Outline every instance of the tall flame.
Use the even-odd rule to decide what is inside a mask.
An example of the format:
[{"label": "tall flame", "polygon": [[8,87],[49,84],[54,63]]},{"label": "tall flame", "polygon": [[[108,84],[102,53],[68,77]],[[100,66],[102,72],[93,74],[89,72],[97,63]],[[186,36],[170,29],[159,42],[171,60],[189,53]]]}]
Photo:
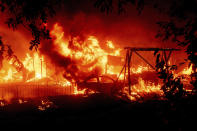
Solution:
[{"label": "tall flame", "polygon": [[[120,63],[126,61],[122,60],[124,58],[121,54],[122,49],[116,47],[116,45],[110,40],[105,41],[105,43],[100,43],[98,39],[94,36],[90,35],[83,39],[80,38],[80,36],[74,36],[70,35],[66,36],[64,32],[63,27],[56,23],[50,33],[52,37],[51,43],[47,43],[46,46],[51,46],[51,48],[44,53],[41,49],[31,55],[25,52],[26,56],[22,62],[24,68],[22,72],[18,72],[13,66],[14,60],[12,59],[8,62],[8,66],[1,70],[0,73],[1,83],[16,82],[21,81],[19,82],[30,83],[36,81],[42,81],[46,80],[48,86],[48,80],[57,86],[66,87],[72,87],[73,91],[73,94],[84,94],[86,90],[79,91],[78,88],[77,82],[82,79],[83,81],[87,77],[93,75],[106,75],[118,77],[122,80],[127,78],[123,74],[119,76],[120,70],[116,68],[119,63],[117,65],[109,64],[110,56],[117,57],[121,58]],[[139,96],[143,96],[152,93],[162,95],[161,84],[157,84],[151,81],[144,80],[142,76],[144,72],[154,72],[147,67],[147,66],[137,65],[131,68],[131,73],[134,74],[138,83],[131,86],[132,94],[133,95],[129,95],[133,101],[135,99],[135,95]],[[192,73],[192,65],[187,69],[185,69],[180,73],[188,75]],[[10,99],[13,94],[8,94],[4,98]],[[47,55],[48,52],[51,55]],[[55,55],[56,52],[59,55]],[[129,72],[125,72],[126,75]],[[141,76],[138,74],[142,74]],[[56,59],[56,61],[53,60]],[[127,87],[124,88],[127,89]]]},{"label": "tall flame", "polygon": [[24,67],[30,72],[34,72],[34,79],[41,79],[46,77],[47,76],[46,71],[47,70],[46,67],[47,69],[46,65],[46,61],[45,61],[43,56],[39,56],[39,54],[38,53],[34,53],[34,55],[32,57],[28,54],[26,54],[26,57],[23,62]]}]

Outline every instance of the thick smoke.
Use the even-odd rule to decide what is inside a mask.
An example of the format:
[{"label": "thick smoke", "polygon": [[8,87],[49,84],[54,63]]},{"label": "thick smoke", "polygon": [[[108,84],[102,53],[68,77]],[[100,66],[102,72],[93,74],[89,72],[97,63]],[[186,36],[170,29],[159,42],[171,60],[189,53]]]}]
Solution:
[{"label": "thick smoke", "polygon": [[[69,49],[74,49],[75,48],[72,43],[72,39],[77,37],[79,43],[83,44],[88,36],[95,36],[99,41],[100,46],[104,49],[107,40],[112,40],[116,47],[123,48],[128,46],[133,47],[149,47],[168,48],[172,48],[177,46],[171,42],[161,42],[161,40],[154,38],[158,30],[157,22],[164,19],[169,19],[156,12],[158,11],[145,7],[140,17],[135,9],[135,8],[128,9],[126,14],[119,15],[119,14],[113,12],[110,14],[105,14],[98,11],[100,10],[93,8],[93,2],[88,0],[82,1],[74,0],[76,1],[69,1],[65,2],[62,6],[63,8],[57,12],[57,14],[54,18],[49,21],[49,28],[53,26],[57,21],[63,27],[64,31],[64,36],[69,37]],[[79,74],[83,74],[77,67],[78,62],[68,57],[63,56],[57,51],[56,51],[52,41],[42,43],[41,52],[42,53],[50,58],[53,64],[57,65],[56,66],[64,69],[64,77],[68,79],[72,78],[76,80],[79,78]],[[154,56],[146,53],[142,53],[146,58],[153,63],[155,62],[153,59]],[[134,56],[133,61],[136,62],[132,64],[145,64]],[[174,55],[174,57],[178,58],[176,61],[172,61],[174,65],[175,62],[184,60],[183,59]],[[175,53],[179,56],[180,53]],[[180,54],[184,56],[184,53]],[[96,63],[96,60],[94,63],[90,63],[92,64]],[[99,68],[96,72],[98,72]]]},{"label": "thick smoke", "polygon": [[[79,43],[83,43],[89,35],[94,36],[98,39],[101,46],[103,49],[105,46],[105,41],[109,40],[113,41],[114,45],[122,49],[127,46],[136,47],[176,47],[176,45],[170,42],[166,42],[164,43],[159,40],[155,38],[158,28],[156,22],[167,18],[156,12],[156,10],[145,7],[141,15],[139,17],[135,8],[128,8],[126,14],[118,14],[113,12],[109,14],[102,13],[97,9],[93,7],[94,1],[90,0],[82,0],[84,1],[75,0],[64,1],[60,10],[58,10],[56,16],[50,19],[48,25],[51,30],[53,26],[57,21],[64,29],[64,35],[70,37],[71,42],[74,37],[78,37]],[[83,73],[79,73],[80,71],[77,67],[78,62],[74,60],[69,57],[65,57],[56,50],[52,40],[50,41],[45,41],[41,43],[40,50],[41,53],[49,58],[54,66],[58,68],[57,70],[63,72],[65,78],[79,80],[79,75],[83,76]],[[12,45],[13,49],[19,57],[24,58],[25,54],[24,52],[28,52],[28,50],[31,33],[27,31],[22,30],[23,36],[19,35],[13,39],[13,35],[9,32],[7,34],[3,34],[3,38],[7,38]],[[145,54],[151,62],[152,60],[153,62],[152,55],[147,55]],[[7,33],[4,29],[0,28],[1,33]],[[180,61],[184,58],[174,56],[181,60],[176,61]],[[95,69],[95,72],[100,72],[100,69]],[[72,50],[72,41],[69,46]],[[144,62],[137,61],[138,65]],[[26,36],[29,40],[23,40]],[[88,65],[87,68],[92,65]],[[18,47],[20,43],[20,48]],[[179,55],[179,53],[176,54]],[[183,56],[183,54],[180,55]]]},{"label": "thick smoke", "polygon": [[[78,81],[83,79],[88,76],[93,74],[96,75],[101,74],[102,69],[99,64],[98,66],[99,60],[103,57],[101,56],[95,57],[94,59],[86,61],[87,60],[84,56],[80,59],[75,56],[71,55],[63,55],[60,48],[58,48],[57,44],[61,44],[61,42],[55,44],[55,39],[57,38],[53,38],[53,39],[49,41],[43,42],[40,49],[40,53],[46,56],[50,59],[51,64],[55,67],[56,73],[61,72],[62,75],[68,80],[73,80]],[[73,52],[69,52],[72,53],[80,52],[89,57],[88,55],[94,55],[94,52],[82,52],[84,51],[83,48],[89,49],[91,50],[88,46],[90,41],[79,39],[76,41],[75,37],[71,36],[74,38],[72,40],[72,37],[69,41],[65,41],[63,42],[68,43],[68,49]],[[99,48],[95,47],[95,51],[97,49],[102,52],[104,50],[100,50],[99,46],[97,47]],[[81,45],[80,46],[76,46],[74,43],[76,42]],[[66,54],[68,52],[62,52]],[[87,70],[91,68],[93,69],[89,70]],[[84,63],[85,61],[85,65]]]},{"label": "thick smoke", "polygon": [[77,80],[76,72],[78,71],[76,64],[71,58],[67,57],[64,56],[59,53],[59,52],[53,49],[57,48],[55,47],[52,40],[45,42],[43,42],[41,47],[40,50],[41,53],[46,56],[50,59],[52,64],[56,67],[64,70],[62,70],[62,71],[64,75],[65,78],[70,80],[73,79]]}]

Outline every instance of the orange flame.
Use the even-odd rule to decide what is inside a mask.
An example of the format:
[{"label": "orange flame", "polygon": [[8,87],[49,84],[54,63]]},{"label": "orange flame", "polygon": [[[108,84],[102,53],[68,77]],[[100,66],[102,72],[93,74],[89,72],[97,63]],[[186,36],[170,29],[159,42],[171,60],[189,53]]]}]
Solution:
[{"label": "orange flame", "polygon": [[192,73],[192,65],[189,66],[191,67],[183,69],[184,70],[180,73],[186,75],[191,75]]},{"label": "orange flame", "polygon": [[[108,56],[119,57],[123,58],[121,54],[122,49],[116,47],[113,41],[109,40],[104,43],[107,49],[103,49],[98,39],[94,36],[88,36],[85,40],[80,40],[79,36],[65,36],[64,29],[60,25],[56,23],[50,33],[52,37],[54,47],[57,52],[63,56],[69,58],[76,63],[77,67],[79,70],[76,74],[78,75],[83,74],[92,75],[90,74],[105,75],[103,74],[118,76],[121,70],[117,70],[116,67],[118,65],[110,65],[109,63]],[[27,53],[25,57],[22,62],[24,66],[24,70],[23,73],[17,71],[11,66],[13,62],[12,58],[9,62],[9,66],[4,69],[0,70],[1,83],[16,82],[20,81],[21,82],[30,83],[35,81],[44,80],[46,79],[52,81],[51,83],[56,84],[56,86],[67,87],[72,87],[74,91],[72,93],[76,95],[85,93],[85,90],[79,91],[75,80],[70,80],[63,78],[63,70],[57,73],[55,68],[59,68],[50,63],[48,65],[46,59],[39,51],[31,55]],[[153,93],[157,94],[161,96],[164,93],[160,90],[161,86],[160,84],[156,85],[155,83],[149,81],[145,81],[140,76],[138,79],[138,83],[131,87],[132,94],[128,96],[133,100],[137,99],[137,97],[142,97],[149,94]],[[140,65],[136,68],[131,68],[131,73],[136,74],[143,74],[144,72],[153,71],[146,66],[142,66]],[[190,68],[182,70],[182,74],[188,74],[188,75],[192,73],[192,65]],[[9,99],[13,96],[9,94],[2,99]],[[120,77],[121,81],[125,78],[123,73]],[[38,109],[43,110],[48,106],[44,107],[40,106]],[[42,101],[42,105],[46,105],[46,103]],[[23,103],[20,99],[18,103]],[[87,76],[83,76],[84,79]]]}]

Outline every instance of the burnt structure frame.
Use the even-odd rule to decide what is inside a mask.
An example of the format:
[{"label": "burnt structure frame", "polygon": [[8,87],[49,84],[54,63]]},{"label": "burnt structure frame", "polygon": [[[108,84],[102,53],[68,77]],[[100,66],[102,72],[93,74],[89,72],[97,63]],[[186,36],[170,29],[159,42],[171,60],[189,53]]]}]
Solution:
[{"label": "burnt structure frame", "polygon": [[[120,76],[123,72],[124,70],[124,85],[125,83],[127,74],[128,76],[127,81],[128,79],[128,84],[129,96],[131,93],[131,74],[130,70],[131,66],[131,59],[134,52],[138,57],[139,57],[153,69],[156,70],[154,66],[139,53],[137,52],[142,51],[152,51],[157,52],[162,51],[162,53],[166,66],[168,66],[168,62],[173,51],[180,51],[180,49],[168,48],[144,48],[128,47],[123,48],[126,50],[125,64],[124,65],[116,81],[118,81],[118,80]],[[168,54],[168,56],[166,52],[170,52]]]}]

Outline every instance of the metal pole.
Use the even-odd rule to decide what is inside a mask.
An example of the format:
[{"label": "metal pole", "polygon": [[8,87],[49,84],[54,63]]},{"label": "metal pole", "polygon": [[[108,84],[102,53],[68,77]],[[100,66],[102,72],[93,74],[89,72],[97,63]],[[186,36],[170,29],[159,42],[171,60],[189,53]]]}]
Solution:
[{"label": "metal pole", "polygon": [[132,53],[129,49],[127,54],[128,56],[128,77],[129,91],[129,96],[131,93],[131,83],[130,70],[130,64]]},{"label": "metal pole", "polygon": [[126,77],[127,65],[127,60],[128,58],[126,54],[125,66],[124,69],[124,86],[125,84]]}]

